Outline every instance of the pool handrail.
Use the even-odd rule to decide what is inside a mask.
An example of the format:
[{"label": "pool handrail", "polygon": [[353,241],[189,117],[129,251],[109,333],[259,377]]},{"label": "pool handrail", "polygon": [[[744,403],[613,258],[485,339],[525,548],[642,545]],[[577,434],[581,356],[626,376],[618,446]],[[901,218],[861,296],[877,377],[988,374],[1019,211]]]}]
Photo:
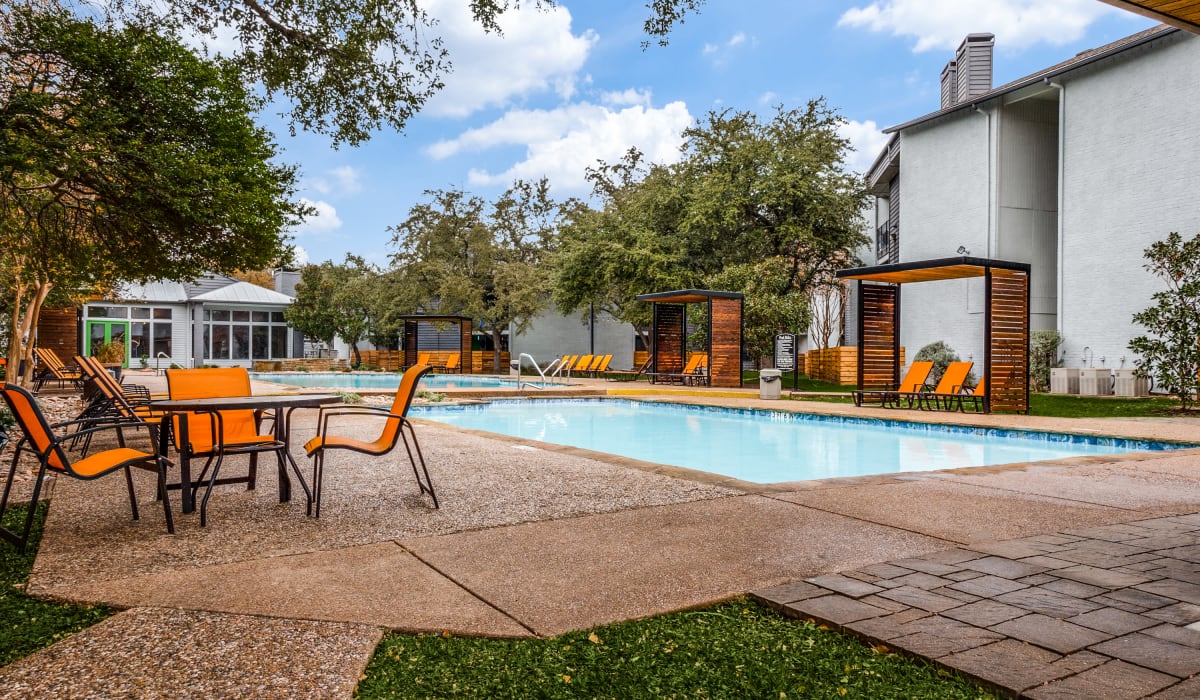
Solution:
[{"label": "pool handrail", "polygon": [[523,385],[521,378],[522,366],[521,360],[527,358],[537,371],[542,380],[542,385],[539,386],[531,382],[524,382],[525,385],[541,390],[544,390],[547,379],[543,371],[540,367],[535,358],[531,355],[527,353],[520,353],[516,364],[517,376],[517,387],[519,392]]}]

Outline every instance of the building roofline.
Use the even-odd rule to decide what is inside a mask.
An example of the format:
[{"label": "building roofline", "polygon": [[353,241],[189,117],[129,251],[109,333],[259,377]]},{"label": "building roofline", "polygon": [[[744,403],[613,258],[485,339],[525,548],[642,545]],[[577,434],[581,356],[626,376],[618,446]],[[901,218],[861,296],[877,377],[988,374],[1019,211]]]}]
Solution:
[{"label": "building roofline", "polygon": [[917,118],[882,130],[886,134],[892,134],[939,118],[974,109],[980,104],[1046,81],[1086,66],[1182,31],[1176,27],[1165,25],[1159,25],[1096,49],[1085,51],[1068,60],[970,98],[951,107],[939,110]]}]

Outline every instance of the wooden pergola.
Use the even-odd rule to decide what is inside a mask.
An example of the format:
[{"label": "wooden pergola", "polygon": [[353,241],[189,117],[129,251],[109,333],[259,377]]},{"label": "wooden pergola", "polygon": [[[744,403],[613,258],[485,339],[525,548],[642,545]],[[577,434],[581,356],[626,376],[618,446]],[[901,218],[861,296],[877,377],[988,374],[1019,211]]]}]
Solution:
[{"label": "wooden pergola", "polygon": [[670,374],[682,372],[687,362],[687,304],[707,304],[708,374],[710,387],[742,387],[741,363],[743,344],[743,294],[734,292],[703,290],[678,290],[636,296],[637,300],[651,303],[653,309],[652,340],[653,372],[657,374]]},{"label": "wooden pergola", "polygon": [[849,269],[837,272],[838,278],[858,281],[858,388],[877,389],[897,386],[900,381],[900,351],[901,285],[912,283],[980,277],[985,279],[984,340],[983,374],[987,384],[983,404],[985,413],[995,410],[1028,412],[1029,406],[1030,264],[972,257],[962,257]]},{"label": "wooden pergola", "polygon": [[404,350],[404,366],[409,367],[416,364],[419,352],[423,349],[418,347],[418,324],[422,322],[432,323],[455,324],[459,325],[459,349],[461,360],[461,367],[457,373],[470,374],[473,370],[473,363],[471,359],[473,318],[469,317],[452,315],[411,315],[400,317],[403,322],[403,331],[402,342]]}]

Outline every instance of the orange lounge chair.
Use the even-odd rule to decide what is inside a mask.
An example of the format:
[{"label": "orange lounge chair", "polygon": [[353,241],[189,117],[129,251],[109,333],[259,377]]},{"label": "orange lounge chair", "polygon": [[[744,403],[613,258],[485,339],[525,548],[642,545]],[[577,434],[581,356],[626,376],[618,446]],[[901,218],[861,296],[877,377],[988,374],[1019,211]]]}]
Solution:
[{"label": "orange lounge chair", "polygon": [[77,388],[82,388],[83,377],[78,368],[68,368],[51,348],[36,348],[35,353],[42,366],[41,370],[34,378],[37,390],[40,392],[46,382],[52,380],[58,381],[61,389],[67,381]]},{"label": "orange lounge chair", "polygon": [[113,425],[97,425],[56,437],[33,396],[23,388],[0,382],[0,393],[24,434],[17,444],[0,503],[0,517],[6,511],[16,469],[22,453],[27,453],[40,462],[22,532],[0,527],[0,538],[9,541],[22,553],[27,545],[41,490],[47,472],[84,480],[93,480],[118,471],[124,472],[133,518],[138,521],[139,515],[130,467],[146,469],[156,473],[159,494],[162,498],[168,533],[174,534],[173,520],[166,489],[166,472],[169,464],[160,454],[128,448],[118,432],[119,446],[75,460],[70,459],[64,445],[103,430],[112,429]]},{"label": "orange lounge chair", "polygon": [[588,371],[590,376],[595,377],[606,371],[613,357],[610,353],[602,356],[597,355]]},{"label": "orange lounge chair", "polygon": [[924,409],[931,409],[951,408],[954,402],[960,395],[973,366],[973,362],[951,362],[947,367],[935,388],[930,391],[922,391],[915,394],[915,399],[918,403],[918,407]]},{"label": "orange lounge chair", "polygon": [[[899,406],[900,396],[911,397],[922,390],[934,365],[933,361],[915,361],[910,367],[898,387],[878,390],[860,390],[851,392],[856,406],[862,406],[865,402],[878,400],[880,406]],[[909,407],[912,407],[913,399],[909,397]]]},{"label": "orange lounge chair", "polygon": [[608,381],[613,381],[636,380],[648,371],[653,358],[647,358],[638,368],[625,370],[607,370],[601,373]]},{"label": "orange lounge chair", "polygon": [[582,374],[586,372],[592,361],[594,355],[588,354],[580,357],[570,369],[570,373],[573,374],[577,373]]},{"label": "orange lounge chair", "polygon": [[957,398],[958,409],[966,413],[965,404],[969,400],[973,405],[972,412],[982,412],[987,390],[986,376],[980,378],[972,391],[960,393]]},{"label": "orange lounge chair", "polygon": [[[434,508],[438,508],[439,504],[412,425],[406,417],[421,378],[431,370],[428,366],[414,365],[403,374],[393,403],[390,409],[368,406],[340,406],[321,409],[318,419],[319,433],[304,445],[305,453],[314,460],[313,484],[315,505],[315,518],[320,516],[323,476],[326,450],[343,449],[375,456],[381,456],[393,450],[399,442],[403,441],[421,493],[428,493],[432,499]],[[340,415],[374,416],[386,419],[380,436],[372,442],[329,434],[329,418]],[[403,434],[406,427],[409,435]]]}]

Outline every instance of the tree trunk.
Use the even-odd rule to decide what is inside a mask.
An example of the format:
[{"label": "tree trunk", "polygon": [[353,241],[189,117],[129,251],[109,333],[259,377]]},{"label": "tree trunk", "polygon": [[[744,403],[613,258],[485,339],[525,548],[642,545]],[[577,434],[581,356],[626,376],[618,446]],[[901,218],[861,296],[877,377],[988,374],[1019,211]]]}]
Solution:
[{"label": "tree trunk", "polygon": [[501,354],[501,344],[502,336],[501,332],[497,327],[493,327],[491,332],[493,343],[493,373],[498,374],[507,373],[507,368],[502,369]]},{"label": "tree trunk", "polygon": [[[9,341],[9,350],[7,380],[18,385],[27,386],[31,385],[34,366],[34,352],[36,331],[42,305],[53,287],[53,284],[43,282],[37,285],[31,297],[25,300],[29,287],[22,285],[17,286],[15,294],[14,313]],[[20,373],[22,360],[24,363],[24,371]]]},{"label": "tree trunk", "polygon": [[356,342],[351,342],[350,345],[352,360],[352,365],[359,368],[362,364],[361,354],[359,350]]}]

